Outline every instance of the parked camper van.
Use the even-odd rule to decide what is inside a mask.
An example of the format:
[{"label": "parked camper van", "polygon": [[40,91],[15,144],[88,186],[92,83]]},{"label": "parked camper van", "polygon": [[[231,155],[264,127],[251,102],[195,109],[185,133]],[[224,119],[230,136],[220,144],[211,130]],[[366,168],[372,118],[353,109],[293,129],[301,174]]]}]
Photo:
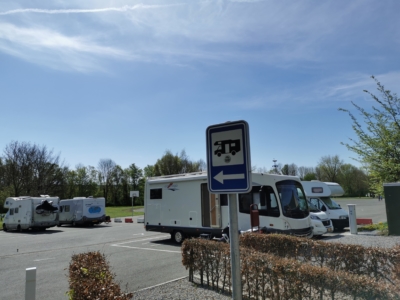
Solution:
[{"label": "parked camper van", "polygon": [[81,197],[75,197],[72,199],[64,199],[60,201],[60,209],[59,226],[66,224],[70,224],[74,226],[78,225],[91,224],[99,224],[105,221],[105,198]]},{"label": "parked camper van", "polygon": [[313,227],[313,235],[316,236],[320,236],[328,232],[333,232],[334,228],[332,222],[329,218],[326,213],[325,213],[312,204],[308,198],[308,206],[309,204],[311,222]]},{"label": "parked camper van", "polygon": [[30,229],[39,229],[44,230],[47,228],[57,226],[59,217],[58,210],[59,197],[51,197],[47,196],[37,197],[23,196],[25,197],[10,197],[5,200],[4,204],[4,208],[8,208],[8,210],[3,221],[3,231],[14,230],[20,231]]},{"label": "parked camper van", "polygon": [[317,181],[302,181],[303,186],[307,197],[312,204],[322,211],[326,213],[331,220],[335,229],[342,230],[346,227],[349,227],[349,217],[348,212],[340,207],[331,197],[343,196],[344,192],[343,188],[339,184],[330,182],[329,183]]},{"label": "parked camper van", "polygon": [[[198,236],[202,234],[207,234],[213,237],[221,237],[223,228],[229,226],[229,203],[227,194],[210,194],[207,185],[207,172],[193,173],[148,178],[146,182],[145,195],[145,214],[144,219],[146,231],[152,231],[170,233],[173,240],[178,243],[182,242],[185,236]],[[305,198],[303,189],[298,177],[256,173],[252,173],[252,189],[249,193],[241,194],[235,194],[235,199],[238,204],[238,229],[243,231],[251,228],[250,213],[251,204],[258,204],[260,227],[264,227],[269,232],[275,232],[291,234],[299,236],[312,236],[312,229],[307,202]]]}]

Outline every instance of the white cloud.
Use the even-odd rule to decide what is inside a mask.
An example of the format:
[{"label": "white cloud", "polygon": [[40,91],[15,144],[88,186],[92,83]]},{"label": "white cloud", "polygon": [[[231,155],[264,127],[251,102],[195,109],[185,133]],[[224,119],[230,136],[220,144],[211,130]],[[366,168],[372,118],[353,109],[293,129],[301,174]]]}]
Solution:
[{"label": "white cloud", "polygon": [[[0,16],[11,24],[24,30],[42,28],[52,28],[53,40],[39,40],[40,46],[34,47],[35,42],[28,47],[25,40],[19,40],[20,35],[5,42],[0,40],[0,48],[12,55],[19,53],[23,56],[31,57],[30,51],[35,50],[34,57],[42,55],[45,62],[48,55],[59,55],[60,49],[49,44],[66,43],[69,50],[83,55],[88,52],[118,60],[127,58],[149,62],[168,63],[184,66],[195,62],[206,63],[235,62],[264,64],[282,68],[290,68],[297,65],[324,64],[333,58],[340,59],[341,55],[346,55],[349,48],[366,50],[372,43],[368,37],[378,31],[373,42],[377,44],[389,37],[394,40],[400,36],[394,31],[382,31],[379,27],[383,22],[375,16],[380,4],[365,6],[363,1],[354,1],[345,5],[332,1],[321,2],[307,1],[300,2],[278,1],[207,1],[181,0],[177,3],[166,4],[162,1],[155,0],[150,6],[132,1],[115,0],[111,8],[108,1],[60,1],[55,4],[62,8],[55,8],[52,2],[52,8],[19,8],[0,11]],[[67,61],[61,59],[60,64],[69,65]],[[97,60],[96,65],[101,66],[102,62]],[[44,6],[38,0],[37,5]],[[75,49],[74,44],[81,44]],[[94,61],[97,57],[89,57]]]},{"label": "white cloud", "polygon": [[6,23],[0,23],[0,49],[9,54],[16,56],[34,63],[42,63],[49,67],[62,68],[71,68],[80,71],[86,71],[97,70],[100,68],[96,63],[95,57],[108,57],[122,59],[133,59],[130,55],[124,51],[115,48],[102,46],[95,43],[84,37],[70,37],[46,28],[30,28],[18,27],[12,24]]}]

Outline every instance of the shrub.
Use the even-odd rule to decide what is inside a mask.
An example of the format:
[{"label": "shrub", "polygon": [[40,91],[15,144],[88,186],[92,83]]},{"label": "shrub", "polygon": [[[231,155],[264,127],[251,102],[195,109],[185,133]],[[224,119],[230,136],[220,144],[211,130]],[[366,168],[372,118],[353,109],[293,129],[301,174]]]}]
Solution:
[{"label": "shrub", "polygon": [[133,293],[123,293],[118,283],[114,282],[115,274],[111,273],[109,265],[104,255],[97,251],[73,255],[69,267],[69,286],[70,290],[67,294],[71,300],[99,299],[104,300],[127,300],[133,297]]}]

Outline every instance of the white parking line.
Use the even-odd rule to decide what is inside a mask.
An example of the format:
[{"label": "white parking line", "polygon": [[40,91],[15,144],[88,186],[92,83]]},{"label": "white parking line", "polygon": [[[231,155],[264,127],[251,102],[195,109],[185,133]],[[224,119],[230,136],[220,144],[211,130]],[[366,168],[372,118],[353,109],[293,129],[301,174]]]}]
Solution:
[{"label": "white parking line", "polygon": [[160,249],[147,248],[135,247],[129,246],[125,246],[118,244],[115,244],[111,245],[111,246],[127,248],[141,250],[160,251],[159,252],[177,253],[181,254],[181,251],[166,250]]},{"label": "white parking line", "polygon": [[56,259],[54,258],[48,258],[44,259],[40,259],[34,260],[36,262],[40,261],[51,260]]},{"label": "white parking line", "polygon": [[163,236],[158,235],[157,236],[141,239],[129,241],[128,242],[118,243],[118,245],[120,245],[132,243],[144,241],[148,240],[152,240],[162,238],[170,238],[170,235],[161,235]]}]

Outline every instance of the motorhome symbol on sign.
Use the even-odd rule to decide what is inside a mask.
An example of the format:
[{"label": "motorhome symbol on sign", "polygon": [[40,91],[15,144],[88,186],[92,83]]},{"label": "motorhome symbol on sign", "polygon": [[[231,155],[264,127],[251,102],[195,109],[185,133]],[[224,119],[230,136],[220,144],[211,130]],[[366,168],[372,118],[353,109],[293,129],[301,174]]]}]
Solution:
[{"label": "motorhome symbol on sign", "polygon": [[244,121],[236,121],[213,125],[208,127],[206,132],[207,138],[207,157],[209,192],[219,192],[223,191],[242,192],[248,191],[251,184],[250,156],[248,130],[248,124]]}]

